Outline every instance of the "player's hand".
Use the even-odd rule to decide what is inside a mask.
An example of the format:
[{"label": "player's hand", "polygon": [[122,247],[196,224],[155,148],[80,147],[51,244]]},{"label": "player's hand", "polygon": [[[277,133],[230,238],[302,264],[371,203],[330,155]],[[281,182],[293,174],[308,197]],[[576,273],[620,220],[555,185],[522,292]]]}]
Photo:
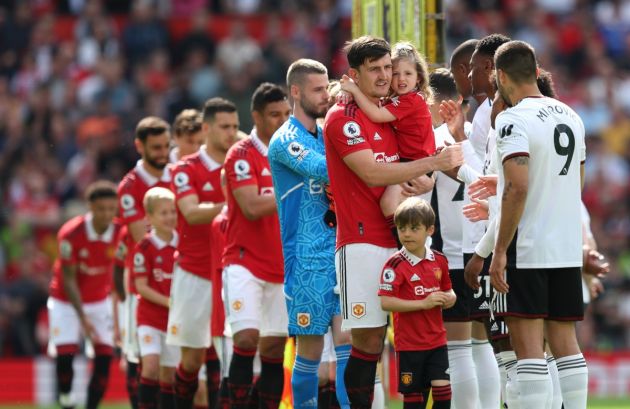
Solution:
[{"label": "player's hand", "polygon": [[597,298],[604,292],[604,288],[603,284],[600,279],[596,277],[592,277],[588,285],[590,295],[592,300],[596,299]]},{"label": "player's hand", "polygon": [[457,143],[466,139],[464,130],[465,116],[460,103],[452,100],[446,100],[441,102],[438,112],[446,124],[449,131]]},{"label": "player's hand", "polygon": [[500,293],[506,293],[509,291],[509,287],[505,279],[505,272],[507,260],[507,255],[503,252],[504,253],[495,252],[493,255],[492,260],[489,271],[490,278],[492,286]]},{"label": "player's hand", "polygon": [[448,300],[448,296],[444,292],[440,291],[432,293],[424,299],[426,309],[430,309],[438,306],[442,307],[441,306],[445,305]]},{"label": "player's hand", "polygon": [[456,143],[445,147],[441,150],[433,157],[437,159],[436,170],[443,171],[447,171],[462,165],[464,161],[462,149],[460,144]]},{"label": "player's hand", "polygon": [[92,344],[93,345],[95,346],[102,343],[95,328],[88,318],[82,318],[81,323],[85,336],[88,337]]},{"label": "player's hand", "polygon": [[588,248],[586,245],[583,249],[583,273],[596,277],[603,277],[609,272],[610,268],[610,264],[603,255],[596,250]]},{"label": "player's hand", "polygon": [[402,193],[404,196],[409,197],[420,195],[429,192],[433,189],[435,182],[433,178],[426,175],[421,176],[401,184],[400,185],[402,189]]},{"label": "player's hand", "polygon": [[464,277],[466,284],[474,290],[478,290],[480,286],[478,278],[482,270],[484,261],[482,257],[475,253],[474,253],[470,260],[466,264],[464,271]]},{"label": "player's hand", "polygon": [[479,178],[469,185],[468,192],[469,196],[473,199],[486,199],[492,196],[496,196],[498,177],[498,175],[487,175],[481,176]]},{"label": "player's hand", "polygon": [[472,199],[472,203],[466,205],[462,207],[462,212],[465,217],[472,222],[477,222],[483,220],[489,220],[488,202],[484,200]]}]

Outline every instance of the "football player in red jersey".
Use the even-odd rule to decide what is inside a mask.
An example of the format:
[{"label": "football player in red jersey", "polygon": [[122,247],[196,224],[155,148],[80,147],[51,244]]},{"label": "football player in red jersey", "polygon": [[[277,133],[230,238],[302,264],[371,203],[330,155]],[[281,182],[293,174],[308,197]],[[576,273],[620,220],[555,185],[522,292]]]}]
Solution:
[{"label": "football player in red jersey", "polygon": [[119,213],[123,223],[127,228],[127,234],[131,237],[125,237],[121,241],[126,243],[125,272],[126,277],[125,281],[127,293],[135,296],[125,297],[124,309],[123,348],[127,362],[127,387],[132,407],[137,409],[137,382],[138,378],[137,369],[139,358],[135,320],[137,303],[135,287],[129,276],[129,271],[132,265],[131,254],[135,244],[143,238],[147,231],[144,209],[142,203],[146,191],[155,186],[170,188],[170,173],[167,167],[168,161],[168,153],[170,137],[170,125],[160,118],[151,116],[141,120],[136,127],[134,143],[137,151],[141,156],[135,167],[124,176],[118,187]]},{"label": "football player in red jersey", "polygon": [[[327,114],[324,130],[328,168],[337,216],[337,238],[336,269],[340,284],[343,321],[342,328],[352,332],[352,349],[345,373],[346,388],[352,407],[371,407],[376,366],[382,351],[388,314],[382,310],[377,296],[378,280],[381,265],[396,251],[396,243],[378,204],[386,186],[410,181],[432,171],[450,169],[461,164],[462,154],[460,145],[451,145],[434,156],[400,164],[397,142],[389,124],[374,124],[355,104],[336,104]],[[362,92],[376,104],[389,93],[392,71],[390,47],[385,40],[368,36],[353,40],[347,47],[350,76]]]},{"label": "football player in red jersey", "polygon": [[91,341],[95,352],[92,376],[88,387],[87,408],[96,408],[104,395],[108,383],[110,363],[113,351],[113,322],[110,296],[113,265],[120,225],[112,221],[116,214],[116,185],[108,181],[96,181],[87,188],[86,195],[90,211],[84,215],[75,217],[64,224],[58,234],[59,256],[55,262],[48,303],[50,322],[50,336],[51,352],[56,352],[56,370],[60,405],[64,408],[74,407],[75,402],[71,392],[73,376],[73,359],[79,348],[81,333]]},{"label": "football player in red jersey", "polygon": [[232,408],[245,408],[248,404],[253,375],[253,360],[258,348],[261,356],[261,374],[256,386],[261,407],[277,407],[280,402],[283,386],[283,355],[288,323],[285,299],[283,292],[283,264],[279,221],[277,215],[272,178],[267,157],[269,141],[274,133],[289,117],[291,109],[285,91],[276,84],[263,83],[256,90],[252,98],[252,114],[255,126],[249,137],[235,144],[228,153],[225,164],[228,198],[228,223],[223,261],[225,266],[223,279],[227,318],[233,333],[234,346],[229,374],[230,403]]},{"label": "football player in red jersey", "polygon": [[198,382],[198,371],[205,360],[206,350],[210,345],[210,321],[212,305],[212,260],[208,243],[212,242],[211,231],[211,222],[224,206],[224,198],[220,184],[220,174],[226,154],[231,145],[235,142],[239,123],[235,105],[231,102],[221,98],[211,98],[204,105],[202,130],[205,136],[205,143],[196,154],[191,155],[178,162],[173,171],[173,181],[172,186],[175,193],[178,212],[178,227],[180,239],[171,292],[167,337],[167,343],[181,347],[182,357],[176,373],[175,387],[177,408],[190,408]]}]

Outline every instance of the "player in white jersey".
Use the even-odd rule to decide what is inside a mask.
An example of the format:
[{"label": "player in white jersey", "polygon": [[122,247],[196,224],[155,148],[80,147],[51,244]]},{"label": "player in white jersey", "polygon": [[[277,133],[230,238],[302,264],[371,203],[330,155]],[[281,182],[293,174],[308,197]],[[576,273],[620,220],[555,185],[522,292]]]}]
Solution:
[{"label": "player in white jersey", "polygon": [[576,113],[566,105],[554,99],[543,97],[536,83],[537,65],[534,51],[526,42],[512,41],[499,47],[495,55],[495,68],[499,90],[503,98],[513,107],[499,114],[496,120],[497,137],[496,148],[499,171],[498,193],[501,199],[493,258],[490,269],[491,283],[500,294],[494,305],[495,313],[505,316],[517,358],[517,380],[520,408],[544,407],[551,398],[552,385],[543,351],[543,334],[544,330],[557,363],[564,405],[567,409],[586,408],[588,372],[576,338],[574,321],[582,319],[583,313],[580,272],[582,264],[582,232],[580,220],[580,203],[583,168],[585,158],[584,125]]},{"label": "player in white jersey", "polygon": [[[465,192],[464,183],[456,179],[454,173],[434,172],[435,185],[429,200],[436,215],[435,232],[432,237],[432,248],[444,253],[448,260],[451,279],[457,296],[457,301],[453,307],[443,311],[443,315],[447,332],[447,341],[452,391],[452,400],[455,407],[462,409],[478,407],[479,395],[478,381],[473,358],[471,344],[470,304],[472,300],[472,290],[465,284],[463,275],[464,260],[462,252],[462,228],[463,222],[462,207]],[[459,101],[460,97],[452,73],[444,69],[438,69],[430,74],[430,86],[435,90],[434,103],[430,106],[434,129],[436,148],[456,142],[452,133],[460,133],[459,126],[464,135],[457,135],[457,139],[465,136],[463,112],[458,123],[444,123],[437,110],[443,100]],[[468,130],[470,132],[470,123],[466,123]]]}]

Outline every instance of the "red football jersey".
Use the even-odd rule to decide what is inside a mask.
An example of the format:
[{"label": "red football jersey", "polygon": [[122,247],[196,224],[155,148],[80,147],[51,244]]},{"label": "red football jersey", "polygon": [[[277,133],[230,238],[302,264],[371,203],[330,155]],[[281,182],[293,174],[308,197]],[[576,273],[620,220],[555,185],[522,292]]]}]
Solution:
[{"label": "red football jersey", "polygon": [[[187,156],[177,163],[173,171],[173,189],[177,201],[185,197],[193,194],[197,195],[199,203],[207,202],[218,203],[225,201],[220,184],[220,176],[222,165],[213,160],[207,153],[204,145],[197,153]],[[211,240],[211,223],[194,225],[189,224],[184,217],[178,207],[178,230],[180,238],[177,261],[181,268],[210,281],[212,274],[211,257],[208,247]]]},{"label": "red football jersey", "polygon": [[[148,277],[148,286],[166,297],[170,296],[171,281],[173,276],[174,256],[178,242],[178,236],[176,233],[170,242],[166,242],[161,239],[152,231],[141,241],[136,246],[133,252],[133,265],[131,274],[134,279],[138,277]],[[137,311],[137,320],[138,326],[145,325],[164,331],[167,329],[168,315],[168,308],[149,301],[138,295],[139,301]]]},{"label": "red football jersey", "polygon": [[253,134],[247,138],[233,145],[228,152],[225,164],[228,192],[228,216],[229,220],[226,237],[226,247],[223,257],[224,265],[233,264],[241,265],[249,270],[255,276],[268,282],[283,283],[283,263],[280,236],[279,220],[276,214],[266,216],[254,221],[248,220],[243,214],[233,195],[232,191],[241,187],[251,185],[257,186],[259,194],[274,196],[274,190],[267,155],[267,147]]},{"label": "red football jersey", "polygon": [[77,267],[77,281],[82,302],[87,303],[100,301],[106,298],[111,293],[113,267],[117,244],[117,240],[121,226],[117,222],[113,222],[103,234],[99,235],[94,229],[92,222],[92,217],[90,213],[83,216],[78,216],[70,220],[63,225],[57,234],[59,255],[53,267],[53,277],[49,286],[50,296],[64,301],[68,301],[63,285],[63,274],[62,267]]},{"label": "red football jersey", "polygon": [[326,141],[326,158],[337,217],[337,248],[350,243],[367,243],[383,247],[392,248],[397,246],[378,203],[386,187],[369,187],[342,161],[345,156],[361,150],[372,149],[376,162],[399,162],[398,146],[391,126],[387,123],[379,124],[372,123],[354,102],[347,105],[337,104],[327,113],[324,130]]},{"label": "red football jersey", "polygon": [[225,245],[225,241],[228,221],[227,207],[224,207],[220,214],[216,216],[211,225],[212,233],[212,240],[210,244],[210,249],[212,261],[212,299],[211,336],[223,336],[225,319],[225,312],[222,297],[222,273],[223,269],[222,256]]},{"label": "red football jersey", "polygon": [[[384,266],[380,282],[379,295],[390,296],[408,300],[423,300],[433,292],[440,291],[448,291],[452,288],[446,257],[440,253],[427,248],[425,258],[421,259],[410,253],[404,247],[390,257]],[[429,310],[424,310],[394,314],[395,343],[396,351],[413,351],[430,350],[447,344],[446,331],[444,327],[441,308],[436,307]]]},{"label": "red football jersey", "polygon": [[[165,168],[161,178],[159,179],[150,174],[143,166],[143,161],[139,160],[134,168],[124,176],[118,187],[119,215],[124,225],[127,225],[133,222],[144,219],[145,215],[143,201],[145,193],[152,187],[162,187],[170,189],[171,177],[171,173],[169,167]],[[127,256],[125,261],[125,265],[131,272],[133,262],[132,257],[132,251],[136,244],[129,233],[124,238],[124,243],[127,249]],[[135,285],[129,273],[127,284],[131,294],[135,294]]]},{"label": "red football jersey", "polygon": [[401,158],[412,160],[424,158],[433,155],[436,150],[431,114],[424,98],[420,93],[415,92],[411,92],[394,98],[384,107],[397,118],[392,124],[395,130]]}]

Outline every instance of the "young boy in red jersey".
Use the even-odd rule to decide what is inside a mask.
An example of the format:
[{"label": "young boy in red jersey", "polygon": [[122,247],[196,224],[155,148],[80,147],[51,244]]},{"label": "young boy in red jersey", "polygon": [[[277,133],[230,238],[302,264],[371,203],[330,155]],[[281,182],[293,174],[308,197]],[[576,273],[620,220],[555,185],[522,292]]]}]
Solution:
[{"label": "young boy in red jersey", "polygon": [[428,202],[417,198],[408,198],[396,210],[394,217],[400,239],[403,247],[386,262],[380,280],[379,294],[383,311],[394,311],[395,346],[399,371],[399,392],[404,395],[404,409],[424,408],[430,387],[433,391],[434,409],[450,408],[451,395],[446,334],[442,318],[442,309],[452,307],[456,300],[449,276],[448,263],[445,256],[429,248],[426,244],[427,239],[434,231],[435,215]]},{"label": "young boy in red jersey", "polygon": [[178,346],[167,345],[165,341],[168,318],[170,288],[173,274],[174,256],[178,241],[178,236],[175,230],[177,219],[174,192],[162,187],[155,187],[148,190],[143,199],[145,212],[152,229],[136,246],[133,253],[133,261],[132,274],[139,297],[137,312],[137,330],[141,360],[141,374],[138,395],[139,408],[146,409],[159,407],[165,409],[174,408],[175,404],[173,386],[175,370],[181,356]]}]

